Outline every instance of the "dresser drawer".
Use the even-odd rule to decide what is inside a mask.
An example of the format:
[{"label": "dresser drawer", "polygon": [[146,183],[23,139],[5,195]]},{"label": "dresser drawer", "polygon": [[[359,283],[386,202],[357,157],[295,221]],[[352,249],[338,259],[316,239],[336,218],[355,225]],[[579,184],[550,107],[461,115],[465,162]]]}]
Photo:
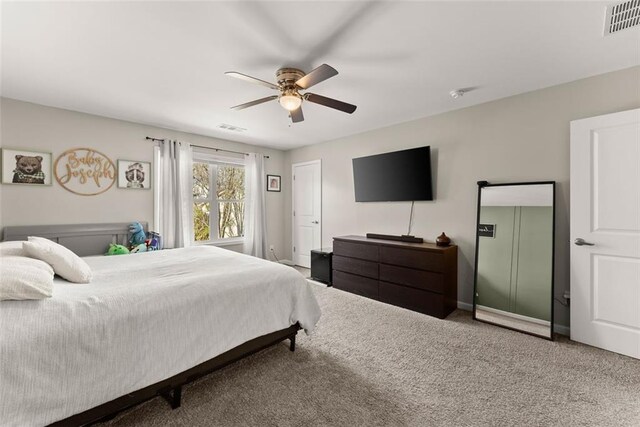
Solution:
[{"label": "dresser drawer", "polygon": [[375,279],[378,279],[378,263],[374,262],[334,255],[333,260],[333,269],[343,272],[350,273]]},{"label": "dresser drawer", "polygon": [[380,281],[379,284],[379,300],[383,302],[406,308],[443,319],[451,312],[445,306],[445,300],[444,295]]},{"label": "dresser drawer", "polygon": [[374,299],[378,299],[378,281],[376,280],[335,270],[333,272],[333,286],[336,288],[370,298]]},{"label": "dresser drawer", "polygon": [[382,246],[380,249],[380,262],[382,263],[430,271],[437,272],[443,272],[444,264],[443,256],[441,253],[409,249],[397,248]]},{"label": "dresser drawer", "polygon": [[438,293],[444,293],[444,279],[443,274],[434,272],[414,269],[383,264],[380,264],[379,271],[379,276],[380,280],[419,289],[426,290]]},{"label": "dresser drawer", "polygon": [[354,243],[334,240],[333,247],[333,253],[334,255],[350,257],[372,261],[377,262],[379,258],[378,250],[378,246],[374,245]]}]

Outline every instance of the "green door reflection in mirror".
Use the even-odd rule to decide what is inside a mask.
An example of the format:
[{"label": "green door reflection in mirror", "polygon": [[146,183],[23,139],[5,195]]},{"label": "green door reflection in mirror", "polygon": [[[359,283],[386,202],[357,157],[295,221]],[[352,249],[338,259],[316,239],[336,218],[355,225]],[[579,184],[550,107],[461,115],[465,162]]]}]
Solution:
[{"label": "green door reflection in mirror", "polygon": [[554,206],[555,183],[551,182],[529,183],[482,185],[479,191],[474,318],[547,338],[552,338],[553,304]]}]

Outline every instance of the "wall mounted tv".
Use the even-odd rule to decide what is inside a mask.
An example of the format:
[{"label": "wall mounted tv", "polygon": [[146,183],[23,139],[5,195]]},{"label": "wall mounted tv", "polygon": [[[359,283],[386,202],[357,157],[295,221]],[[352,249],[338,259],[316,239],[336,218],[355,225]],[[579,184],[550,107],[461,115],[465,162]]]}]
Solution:
[{"label": "wall mounted tv", "polygon": [[355,194],[355,202],[398,201],[416,201],[433,200],[431,172],[430,146],[416,148],[352,159],[353,167]]}]

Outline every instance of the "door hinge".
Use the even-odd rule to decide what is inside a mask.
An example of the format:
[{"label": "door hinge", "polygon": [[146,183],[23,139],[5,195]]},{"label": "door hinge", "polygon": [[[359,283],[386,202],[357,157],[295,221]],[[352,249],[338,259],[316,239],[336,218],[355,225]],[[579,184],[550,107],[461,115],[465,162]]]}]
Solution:
[{"label": "door hinge", "polygon": [[296,214],[294,209],[293,214],[294,217]]},{"label": "door hinge", "polygon": [[296,251],[296,247],[294,245],[293,249],[294,253]]},{"label": "door hinge", "polygon": [[293,177],[294,182],[296,178],[294,174]]}]

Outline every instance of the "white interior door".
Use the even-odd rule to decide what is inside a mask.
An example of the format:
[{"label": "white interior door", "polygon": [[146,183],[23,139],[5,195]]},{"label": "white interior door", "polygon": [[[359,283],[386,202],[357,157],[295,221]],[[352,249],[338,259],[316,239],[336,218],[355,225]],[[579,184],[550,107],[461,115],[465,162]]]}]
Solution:
[{"label": "white interior door", "polygon": [[571,125],[571,339],[640,359],[640,109],[575,121]]},{"label": "white interior door", "polygon": [[293,260],[296,265],[310,268],[310,250],[321,248],[321,163],[319,159],[315,161],[293,164],[292,169],[293,184],[292,188],[293,242]]}]

